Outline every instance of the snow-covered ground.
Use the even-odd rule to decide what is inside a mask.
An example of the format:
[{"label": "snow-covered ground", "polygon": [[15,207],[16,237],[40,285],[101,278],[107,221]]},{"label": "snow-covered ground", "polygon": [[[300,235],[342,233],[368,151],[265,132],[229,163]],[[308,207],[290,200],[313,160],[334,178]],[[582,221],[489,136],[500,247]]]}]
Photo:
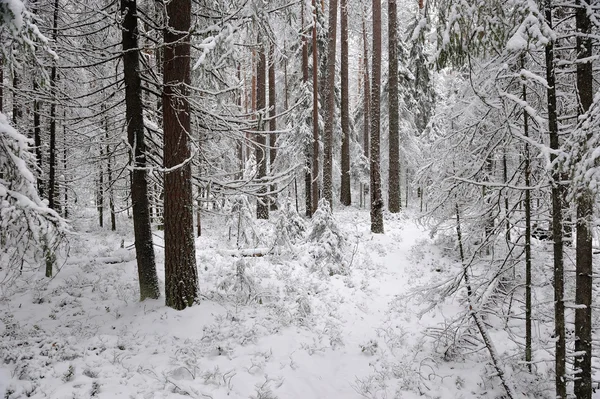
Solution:
[{"label": "snow-covered ground", "polygon": [[[287,247],[263,257],[236,257],[223,250],[235,247],[235,242],[220,216],[207,216],[203,222],[203,237],[197,239],[197,257],[202,296],[200,304],[179,313],[164,306],[164,298],[139,302],[131,235],[123,230],[119,232],[98,231],[82,224],[71,241],[70,255],[55,278],[48,283],[40,274],[13,287],[4,287],[0,311],[0,391],[2,398],[204,398],[308,399],[313,398],[500,398],[502,389],[492,376],[484,350],[467,357],[454,358],[448,355],[448,348],[432,333],[466,306],[457,300],[448,300],[438,309],[421,316],[425,305],[418,287],[448,278],[458,266],[410,217],[386,215],[386,235],[371,235],[368,211],[351,208],[335,213],[336,222],[347,239],[344,254],[346,273],[330,275],[311,264],[311,252],[303,245]],[[262,246],[273,241],[273,223],[255,226]],[[159,277],[164,276],[160,231],[156,237]]]}]

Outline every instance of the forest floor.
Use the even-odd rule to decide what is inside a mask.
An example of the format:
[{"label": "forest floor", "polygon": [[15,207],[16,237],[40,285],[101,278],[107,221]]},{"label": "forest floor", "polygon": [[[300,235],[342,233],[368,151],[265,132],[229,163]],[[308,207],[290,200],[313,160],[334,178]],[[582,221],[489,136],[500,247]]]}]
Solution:
[{"label": "forest floor", "polygon": [[[350,208],[335,212],[335,221],[347,240],[343,255],[347,267],[342,275],[331,275],[313,266],[307,246],[291,246],[261,257],[235,257],[235,243],[222,216],[210,215],[203,220],[203,236],[196,240],[201,296],[200,304],[179,312],[165,307],[164,298],[139,302],[131,227],[113,232],[92,227],[96,218],[83,219],[75,224],[68,258],[63,260],[60,272],[48,283],[39,273],[4,290],[0,307],[0,392],[1,398],[187,398],[317,399],[322,398],[498,398],[503,392],[494,376],[485,351],[479,348],[467,356],[451,356],[452,348],[437,333],[467,306],[459,295],[423,315],[428,303],[421,287],[450,279],[461,268],[454,257],[408,216],[386,215],[386,235],[371,235],[368,211]],[[276,234],[272,222],[254,225],[259,247],[269,246]],[[162,284],[164,255],[161,234],[156,232],[158,272]],[[503,352],[503,335],[497,335],[499,352]]]}]

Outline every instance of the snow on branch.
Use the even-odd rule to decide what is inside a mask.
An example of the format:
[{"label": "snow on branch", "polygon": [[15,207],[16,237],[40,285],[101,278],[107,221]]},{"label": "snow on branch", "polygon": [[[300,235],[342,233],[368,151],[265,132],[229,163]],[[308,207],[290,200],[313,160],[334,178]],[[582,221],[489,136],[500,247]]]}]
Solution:
[{"label": "snow on branch", "polygon": [[68,231],[67,223],[39,197],[35,185],[35,178],[29,167],[34,164],[30,140],[18,132],[9,124],[5,115],[0,113],[0,246],[0,267],[6,267],[3,271],[3,282],[8,281],[18,273],[22,272],[25,264],[33,263],[34,268],[41,258],[47,256],[49,248],[56,248]]}]

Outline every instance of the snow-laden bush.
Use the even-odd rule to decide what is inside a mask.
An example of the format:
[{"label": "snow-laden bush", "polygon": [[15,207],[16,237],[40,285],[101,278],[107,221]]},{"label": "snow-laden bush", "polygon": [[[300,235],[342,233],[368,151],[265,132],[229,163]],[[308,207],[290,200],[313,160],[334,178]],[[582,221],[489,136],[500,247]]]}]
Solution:
[{"label": "snow-laden bush", "polygon": [[302,238],[306,230],[305,220],[299,215],[294,206],[292,206],[291,201],[286,198],[280,204],[278,217],[275,224],[275,241],[272,247],[286,248],[291,250],[298,240]]},{"label": "snow-laden bush", "polygon": [[313,215],[310,232],[307,240],[308,250],[312,257],[313,264],[310,265],[311,270],[320,272],[330,276],[338,274],[347,274],[348,270],[347,262],[344,256],[344,250],[347,245],[347,239],[341,231],[334,217],[329,203],[323,198],[319,203],[318,209]]}]

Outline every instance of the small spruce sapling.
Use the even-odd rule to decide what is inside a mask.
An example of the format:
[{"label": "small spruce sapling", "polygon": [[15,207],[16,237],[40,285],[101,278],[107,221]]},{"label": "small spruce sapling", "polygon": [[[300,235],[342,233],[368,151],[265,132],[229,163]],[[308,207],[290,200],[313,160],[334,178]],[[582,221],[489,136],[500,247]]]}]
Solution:
[{"label": "small spruce sapling", "polygon": [[253,278],[249,276],[246,269],[247,269],[246,259],[242,258],[235,263],[235,269],[226,275],[226,277],[218,284],[218,288],[223,291],[234,294],[239,303],[247,304],[256,298],[256,284]]},{"label": "small spruce sapling", "polygon": [[227,200],[225,207],[225,211],[227,215],[227,223],[229,234],[229,240],[231,240],[232,236],[236,237],[236,247],[239,248],[246,246],[256,246],[258,242],[258,237],[254,228],[254,219],[248,197],[244,195],[237,195]]},{"label": "small spruce sapling", "polygon": [[306,230],[305,220],[299,215],[289,198],[287,198],[280,202],[280,211],[275,226],[275,241],[272,247],[287,247],[287,249],[291,250],[298,240],[302,238]]}]

